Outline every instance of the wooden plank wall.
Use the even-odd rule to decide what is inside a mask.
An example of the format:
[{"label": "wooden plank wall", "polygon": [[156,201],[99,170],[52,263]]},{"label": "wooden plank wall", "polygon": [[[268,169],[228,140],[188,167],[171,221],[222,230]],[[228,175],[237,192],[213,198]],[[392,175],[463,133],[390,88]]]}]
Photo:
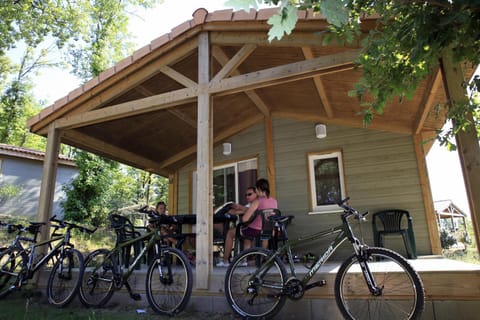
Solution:
[{"label": "wooden plank wall", "polygon": [[[310,215],[308,187],[307,153],[324,151],[341,148],[343,152],[347,195],[351,197],[351,204],[362,211],[374,212],[385,208],[400,208],[408,210],[412,213],[418,254],[431,254],[431,251],[413,143],[411,136],[370,130],[327,125],[327,138],[318,140],[315,136],[315,123],[274,118],[273,128],[276,168],[277,198],[283,214],[295,215],[294,224],[288,229],[291,237],[307,234],[336,224],[340,221],[337,214],[324,214]],[[266,176],[266,159],[264,147],[264,127],[261,123],[228,140],[232,143],[232,154],[225,157],[221,152],[221,146],[214,148],[214,165],[257,156],[260,177]],[[179,171],[179,212],[190,212],[191,197],[187,194],[191,191],[191,176],[196,164],[192,164]],[[405,252],[401,237],[393,237],[386,241],[385,245],[401,252]],[[298,248],[299,254],[310,251],[318,254],[318,243],[322,247],[327,245],[328,240]],[[361,227],[366,242],[373,244],[371,226],[369,221]],[[339,251],[339,258],[352,252],[349,246]]]}]

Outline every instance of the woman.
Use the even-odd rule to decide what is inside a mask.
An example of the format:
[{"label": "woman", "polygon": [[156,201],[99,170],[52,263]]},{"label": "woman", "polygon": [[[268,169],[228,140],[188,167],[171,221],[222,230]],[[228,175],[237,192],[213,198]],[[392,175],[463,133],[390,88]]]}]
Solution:
[{"label": "woman", "polygon": [[[270,197],[270,192],[268,180],[262,178],[256,181],[255,187],[256,199],[254,199],[246,209],[246,211],[239,210],[241,206],[235,205],[233,214],[238,214],[243,213],[242,220],[245,221],[249,221],[253,216],[256,210],[269,209],[278,209],[277,199]],[[250,239],[260,235],[262,228],[262,217],[258,215],[246,226],[241,228],[241,234],[244,238],[244,249],[252,248],[252,240]],[[229,267],[229,260],[233,243],[234,234],[230,234],[235,230],[228,230],[225,248],[224,260],[217,264],[217,266],[224,267]],[[266,248],[269,241],[263,241],[262,246]]]}]

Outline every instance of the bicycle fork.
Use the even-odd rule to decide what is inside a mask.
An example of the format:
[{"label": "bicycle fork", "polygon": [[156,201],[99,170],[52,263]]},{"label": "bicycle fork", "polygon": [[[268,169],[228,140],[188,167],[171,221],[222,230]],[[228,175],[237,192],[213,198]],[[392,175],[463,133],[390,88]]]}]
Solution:
[{"label": "bicycle fork", "polygon": [[357,258],[362,271],[362,273],[370,291],[373,296],[378,296],[382,295],[383,289],[383,287],[381,288],[376,284],[375,279],[367,263],[368,259],[369,258],[364,249],[362,245],[359,249],[359,254],[357,254]]}]

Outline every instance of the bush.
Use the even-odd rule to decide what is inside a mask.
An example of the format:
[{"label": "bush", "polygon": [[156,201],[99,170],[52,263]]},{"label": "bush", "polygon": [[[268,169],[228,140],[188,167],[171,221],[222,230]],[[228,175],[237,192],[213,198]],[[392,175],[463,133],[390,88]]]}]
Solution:
[{"label": "bush", "polygon": [[446,230],[442,230],[440,234],[441,245],[443,249],[448,249],[452,246],[456,244],[457,242],[456,238],[448,233]]}]

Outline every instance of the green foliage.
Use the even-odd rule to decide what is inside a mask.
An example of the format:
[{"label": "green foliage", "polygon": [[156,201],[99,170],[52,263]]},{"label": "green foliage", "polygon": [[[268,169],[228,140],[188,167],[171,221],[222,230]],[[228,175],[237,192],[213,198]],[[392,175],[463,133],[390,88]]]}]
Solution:
[{"label": "green foliage", "polygon": [[[421,81],[437,67],[439,60],[448,49],[452,51],[455,62],[464,62],[476,67],[480,61],[480,2],[463,0],[455,1],[432,1],[348,0],[265,0],[261,2],[280,6],[279,14],[270,20],[274,25],[270,31],[278,38],[292,31],[292,23],[296,18],[296,11],[288,8],[311,9],[326,16],[329,23],[329,33],[324,39],[324,45],[334,38],[352,41],[361,31],[361,17],[375,13],[381,17],[378,21],[376,29],[371,31],[362,41],[363,50],[357,62],[364,73],[350,95],[358,97],[364,109],[364,123],[369,124],[373,119],[375,114],[382,114],[387,103],[393,99],[401,100],[411,97]],[[454,128],[449,132],[444,133],[444,145],[459,130],[475,126],[480,133],[479,116],[480,104],[478,90],[480,81],[478,77],[470,86],[470,102],[467,106],[459,104],[454,101],[445,102],[439,101],[442,105],[448,105],[450,109],[447,116],[454,121]],[[232,0],[227,3],[246,10],[250,6],[258,4],[259,0]],[[474,119],[472,123],[464,115],[469,112],[473,113]],[[469,79],[465,79],[466,86]]]},{"label": "green foliage", "polygon": [[105,222],[107,217],[109,205],[107,196],[112,180],[112,172],[118,165],[117,163],[83,151],[77,151],[75,159],[79,174],[69,185],[65,185],[63,189],[66,195],[66,199],[61,204],[64,210],[66,220],[88,223],[95,226],[99,226]]},{"label": "green foliage", "polygon": [[20,193],[22,189],[22,187],[17,185],[2,183],[0,183],[0,204],[14,197]]},{"label": "green foliage", "polygon": [[446,230],[442,230],[440,233],[440,236],[441,246],[443,249],[447,249],[451,247],[457,243],[457,241],[455,237],[449,234]]}]

